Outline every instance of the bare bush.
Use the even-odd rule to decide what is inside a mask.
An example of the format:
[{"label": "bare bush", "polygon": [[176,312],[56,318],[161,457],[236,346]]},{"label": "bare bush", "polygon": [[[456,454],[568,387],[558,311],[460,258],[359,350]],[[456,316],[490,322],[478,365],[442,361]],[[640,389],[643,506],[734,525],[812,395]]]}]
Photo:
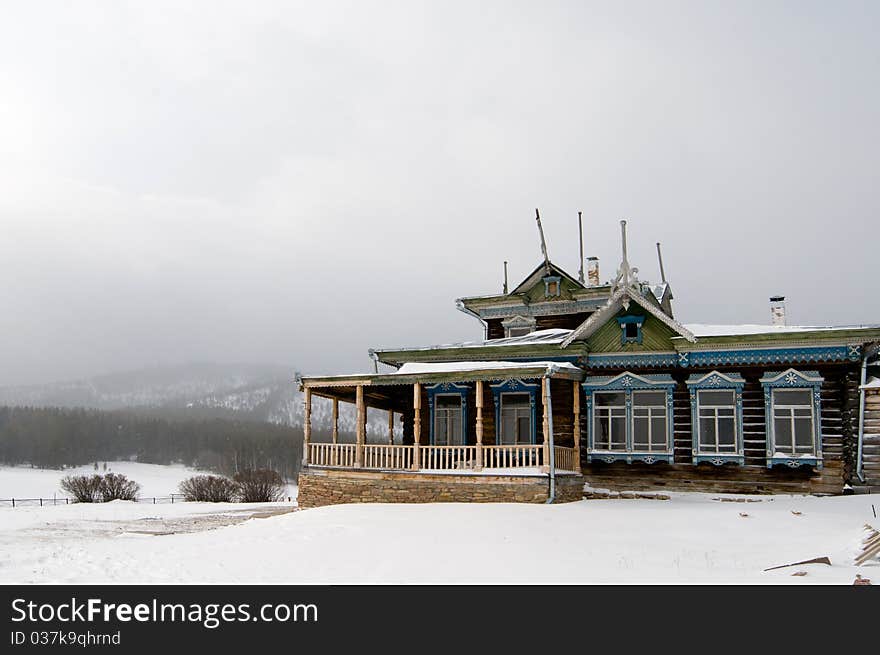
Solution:
[{"label": "bare bush", "polygon": [[80,475],[76,476],[70,475],[62,479],[60,483],[61,488],[73,498],[74,502],[90,503],[102,501],[101,490],[102,479],[100,475]]},{"label": "bare bush", "polygon": [[179,490],[184,496],[186,501],[211,502],[234,502],[239,492],[239,485],[234,481],[226,477],[211,475],[198,475],[190,478],[180,483]]},{"label": "bare bush", "polygon": [[140,485],[134,481],[127,479],[125,475],[112,473],[106,473],[100,481],[99,493],[103,502],[108,502],[114,500],[124,500],[135,501],[140,490]]},{"label": "bare bush", "polygon": [[238,473],[233,477],[239,488],[239,497],[242,502],[277,502],[284,498],[286,487],[283,477],[276,471],[268,469],[258,469],[256,470],[245,470]]}]

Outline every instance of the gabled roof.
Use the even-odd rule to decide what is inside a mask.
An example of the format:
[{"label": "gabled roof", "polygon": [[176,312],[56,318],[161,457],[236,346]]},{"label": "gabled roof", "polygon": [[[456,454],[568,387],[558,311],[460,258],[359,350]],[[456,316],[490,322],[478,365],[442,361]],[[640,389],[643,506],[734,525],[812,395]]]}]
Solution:
[{"label": "gabled roof", "polygon": [[631,286],[620,286],[602,307],[589,317],[562,342],[561,347],[564,348],[570,345],[574,341],[587,338],[606,323],[623,307],[628,306],[628,302],[634,302],[688,341],[695,342],[696,338],[689,330],[675,320],[664,313],[655,303],[651,302]]},{"label": "gabled roof", "polygon": [[518,285],[509,293],[514,294],[526,292],[539,282],[541,279],[547,275],[546,269],[549,269],[551,275],[557,275],[566,279],[575,285],[579,288],[586,288],[580,282],[562,269],[551,262],[547,262],[546,266],[543,262]]}]

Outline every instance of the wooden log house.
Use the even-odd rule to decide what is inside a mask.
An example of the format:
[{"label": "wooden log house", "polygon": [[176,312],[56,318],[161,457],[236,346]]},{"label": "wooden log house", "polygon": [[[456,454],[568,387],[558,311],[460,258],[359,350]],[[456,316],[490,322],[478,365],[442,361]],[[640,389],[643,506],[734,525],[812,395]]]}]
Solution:
[{"label": "wooden log house", "polygon": [[[880,383],[875,378],[880,326],[789,326],[785,321],[783,297],[771,298],[771,325],[730,325],[680,324],[673,315],[671,287],[664,277],[659,285],[641,281],[627,260],[625,222],[621,222],[622,260],[614,281],[601,284],[597,259],[582,260],[578,278],[567,273],[547,258],[515,288],[500,295],[459,298],[457,308],[482,322],[483,340],[452,345],[370,351],[375,360],[391,369],[386,373],[299,377],[305,405],[303,468],[298,480],[301,506],[346,502],[511,501],[554,502],[581,499],[584,485],[615,490],[684,490],[751,493],[836,493],[880,490]],[[314,396],[332,399],[334,424],[329,444],[311,440],[311,403]],[[339,402],[355,403],[358,416],[355,443],[341,443],[337,426]],[[388,412],[387,443],[366,443],[367,407]],[[402,426],[402,436],[395,437],[395,422]]]}]

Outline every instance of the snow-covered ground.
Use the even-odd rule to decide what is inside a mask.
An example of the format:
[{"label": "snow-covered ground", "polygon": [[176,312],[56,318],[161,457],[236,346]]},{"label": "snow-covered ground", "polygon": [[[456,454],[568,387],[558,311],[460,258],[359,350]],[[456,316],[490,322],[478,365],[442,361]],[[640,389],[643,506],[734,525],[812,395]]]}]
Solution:
[{"label": "snow-covered ground", "polygon": [[[103,462],[99,462],[99,469],[95,470],[93,464],[61,470],[22,467],[0,466],[0,498],[52,498],[54,494],[62,498],[65,494],[60,487],[60,480],[67,475],[79,475],[104,474]],[[141,485],[141,495],[145,497],[168,496],[173,493],[178,493],[178,483],[194,475],[208,473],[179,465],[161,465],[122,461],[107,462],[107,472],[122,474]]]},{"label": "snow-covered ground", "polygon": [[[196,503],[149,505],[121,502],[105,504],[0,509],[0,582],[5,583],[702,583],[851,584],[857,573],[880,584],[880,562],[858,567],[851,565],[865,522],[880,528],[870,505],[880,506],[880,496],[817,497],[761,496],[756,503],[721,502],[706,494],[672,494],[672,500],[590,500],[555,506],[506,504],[346,505],[295,511],[290,503],[270,505],[216,505]],[[833,566],[814,564],[763,572],[764,568],[822,556],[829,556]]]},{"label": "snow-covered ground", "polygon": [[[186,467],[182,465],[164,465],[150,464],[127,461],[107,461],[107,468],[104,472],[103,462],[99,462],[99,468],[96,472],[93,464],[61,470],[22,467],[0,466],[0,500],[15,498],[62,498],[66,495],[60,488],[60,480],[67,475],[102,474],[111,472],[124,475],[140,484],[140,494],[141,498],[166,497],[179,492],[178,484],[191,476],[212,473]],[[288,484],[288,496],[295,497],[296,487]],[[4,516],[0,513],[0,524]]]}]

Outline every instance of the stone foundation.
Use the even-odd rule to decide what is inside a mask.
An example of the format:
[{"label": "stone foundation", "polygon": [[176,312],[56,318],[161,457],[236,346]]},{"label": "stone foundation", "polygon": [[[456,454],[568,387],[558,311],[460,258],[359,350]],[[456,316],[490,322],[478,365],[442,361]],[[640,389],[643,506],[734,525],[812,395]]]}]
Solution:
[{"label": "stone foundation", "polygon": [[[347,503],[418,503],[441,502],[501,502],[544,503],[548,500],[549,484],[547,476],[523,475],[510,475],[500,476],[473,474],[468,475],[345,470],[307,467],[298,476],[298,505],[304,508]],[[583,496],[584,477],[580,475],[560,472],[556,477],[556,503],[579,501]]]}]

